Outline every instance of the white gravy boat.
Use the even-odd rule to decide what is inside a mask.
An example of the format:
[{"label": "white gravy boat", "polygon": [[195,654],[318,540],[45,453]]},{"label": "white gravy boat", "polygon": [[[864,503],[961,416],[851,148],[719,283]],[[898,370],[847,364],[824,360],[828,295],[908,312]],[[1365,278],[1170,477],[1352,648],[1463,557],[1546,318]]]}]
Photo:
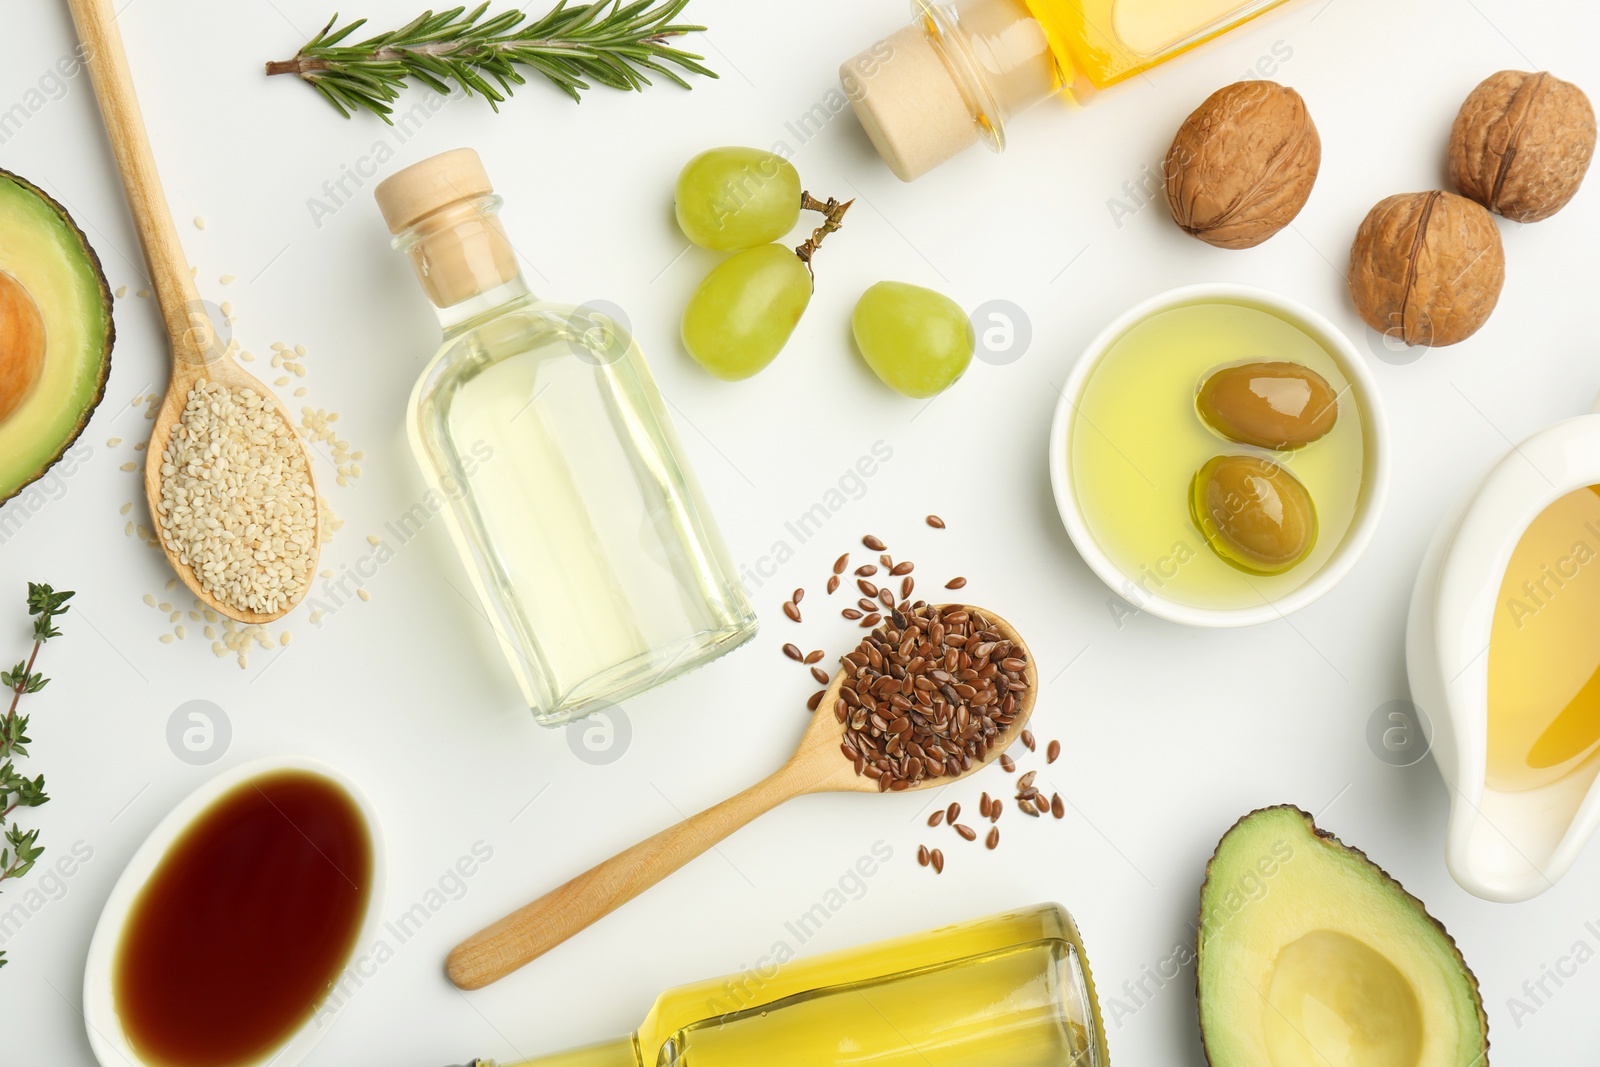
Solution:
[{"label": "white gravy boat", "polygon": [[1433,725],[1432,753],[1452,794],[1445,861],[1458,884],[1479,897],[1500,902],[1524,901],[1546,891],[1567,872],[1600,822],[1600,755],[1592,754],[1566,776],[1536,789],[1511,793],[1488,785],[1489,642],[1502,581],[1521,536],[1548,506],[1572,491],[1600,483],[1600,400],[1593,413],[1565,420],[1525,440],[1487,474],[1474,493],[1444,521],[1425,556],[1412,599],[1407,632],[1407,664],[1413,701]]}]

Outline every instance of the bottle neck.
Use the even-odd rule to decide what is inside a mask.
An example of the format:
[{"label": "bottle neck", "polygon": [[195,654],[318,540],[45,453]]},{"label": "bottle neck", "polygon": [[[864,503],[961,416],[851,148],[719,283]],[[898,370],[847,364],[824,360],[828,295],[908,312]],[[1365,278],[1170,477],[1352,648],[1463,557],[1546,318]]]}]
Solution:
[{"label": "bottle neck", "polygon": [[968,105],[980,139],[997,151],[1004,149],[1006,120],[1055,94],[1064,82],[1046,27],[1035,17],[1025,0],[956,0],[952,3],[936,3],[931,0],[914,0],[912,6]]},{"label": "bottle neck", "polygon": [[409,257],[423,290],[435,308],[446,331],[508,301],[529,295],[517,265],[517,256],[497,216],[501,198],[491,195],[456,202],[426,216],[395,237],[393,245]]},{"label": "bottle neck", "polygon": [[[503,1067],[645,1067],[634,1034],[626,1037],[559,1053],[508,1064]],[[465,1067],[502,1067],[491,1060],[478,1059],[472,1062]]]}]

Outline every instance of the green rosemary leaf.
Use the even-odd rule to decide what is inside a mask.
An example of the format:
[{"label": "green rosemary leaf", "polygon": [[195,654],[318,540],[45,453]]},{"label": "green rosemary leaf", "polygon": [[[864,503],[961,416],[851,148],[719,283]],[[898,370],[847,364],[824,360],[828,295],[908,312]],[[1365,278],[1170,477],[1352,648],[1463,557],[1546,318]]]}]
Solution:
[{"label": "green rosemary leaf", "polygon": [[674,46],[672,39],[704,30],[703,26],[676,23],[689,0],[599,0],[577,4],[561,0],[533,21],[516,9],[488,16],[488,2],[436,12],[428,10],[397,29],[350,44],[345,43],[366,19],[338,26],[338,13],[291,59],[266,64],[267,74],[294,74],[309,83],[345,117],[364,109],[391,122],[391,104],[409,81],[419,82],[434,92],[481,95],[495,109],[527,81],[515,67],[527,67],[576,100],[593,84],[637,92],[652,84],[649,74],[658,74],[684,88],[692,88],[684,75],[719,76],[701,62],[704,57]]}]

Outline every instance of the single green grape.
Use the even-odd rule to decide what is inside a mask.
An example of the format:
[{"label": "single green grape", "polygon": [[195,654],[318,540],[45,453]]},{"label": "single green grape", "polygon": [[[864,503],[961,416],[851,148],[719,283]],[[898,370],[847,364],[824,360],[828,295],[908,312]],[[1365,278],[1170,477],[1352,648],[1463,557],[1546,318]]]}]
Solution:
[{"label": "single green grape", "polygon": [[863,358],[883,382],[908,397],[929,398],[948,388],[967,370],[975,350],[975,334],[968,316],[954,301],[935,291],[906,283],[884,281],[871,286],[858,301],[852,319],[853,334]]},{"label": "single green grape", "polygon": [[779,244],[767,244],[736,253],[713,269],[693,292],[684,311],[681,338],[692,357],[714,376],[729,381],[748,378],[766,367],[785,345],[810,301],[813,286],[810,274],[794,251]]},{"label": "single green grape", "polygon": [[675,194],[677,220],[683,232],[694,243],[712,250],[729,251],[756,247],[783,237],[796,225],[801,208],[802,192],[799,176],[792,164],[773,153],[751,148],[727,147],[704,151],[686,163],[677,180]]}]

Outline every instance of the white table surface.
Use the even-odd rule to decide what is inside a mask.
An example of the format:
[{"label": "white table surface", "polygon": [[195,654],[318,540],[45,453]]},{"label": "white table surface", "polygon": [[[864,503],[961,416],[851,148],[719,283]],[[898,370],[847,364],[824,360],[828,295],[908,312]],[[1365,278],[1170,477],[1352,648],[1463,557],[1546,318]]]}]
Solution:
[{"label": "white table surface", "polygon": [[[6,885],[0,911],[22,904],[0,976],[0,1061],[17,1064],[90,1064],[79,1008],[86,946],[113,881],[148,831],[178,799],[223,767],[291,751],[332,761],[362,782],[383,813],[390,850],[388,914],[432,901],[426,924],[354,987],[309,1063],[436,1066],[482,1055],[509,1061],[629,1031],[662,988],[755,964],[879,840],[895,853],[800,951],[837,948],[1043,900],[1063,901],[1081,922],[1119,1064],[1200,1064],[1190,965],[1166,982],[1144,978],[1191,943],[1198,888],[1215,841],[1241,813],[1293,801],[1393,873],[1449,927],[1482,984],[1498,1064],[1560,1064],[1600,1042],[1600,966],[1580,966],[1536,1006],[1522,988],[1583,946],[1600,949],[1600,848],[1544,897],[1511,907],[1478,901],[1454,885],[1441,860],[1447,797],[1431,760],[1400,770],[1376,759],[1364,736],[1374,710],[1406,695],[1402,629],[1414,571],[1439,515],[1518,439],[1587,408],[1600,383],[1591,294],[1600,191],[1592,185],[1550,222],[1504,224],[1508,280],[1495,318],[1470,341],[1403,365],[1372,359],[1395,434],[1394,489],[1372,549],[1339,589],[1290,620],[1241,632],[1195,632],[1146,616],[1117,625],[1105,589],[1072,551],[1049,497],[1044,442],[1059,384],[1086,341],[1116,312],[1156,290],[1207,279],[1266,285],[1313,305],[1367,346],[1340,268],[1359,219],[1383,195],[1440,186],[1448,127],[1464,94],[1495,69],[1549,69],[1596,92],[1600,12],[1577,0],[1303,0],[1084,109],[1046,106],[1015,122],[1006,156],[975,151],[910,187],[891,177],[847,112],[800,139],[798,120],[834,92],[836,63],[905,21],[897,0],[694,1],[689,13],[714,28],[700,43],[723,79],[633,96],[598,89],[577,107],[538,83],[492,114],[480,101],[451,102],[406,140],[371,116],[343,122],[305,86],[261,75],[262,61],[289,56],[333,11],[323,0],[129,2],[120,21],[169,198],[204,296],[232,300],[246,347],[305,343],[310,403],[342,412],[341,432],[368,455],[349,489],[318,473],[345,526],[322,559],[343,574],[420,494],[398,428],[410,384],[438,341],[433,317],[370,202],[374,177],[347,178],[341,207],[323,189],[346,173],[382,173],[460,144],[477,147],[506,200],[505,219],[539,292],[575,303],[605,298],[626,309],[737,560],[752,569],[782,541],[795,555],[754,592],[765,632],[727,660],[626,704],[630,744],[605,766],[577,758],[568,734],[534,725],[473,606],[441,525],[433,522],[317,627],[296,611],[293,644],[238,667],[198,638],[163,646],[164,617],[140,601],[170,578],[159,554],[124,535],[119,506],[139,496],[139,475],[119,470],[150,425],[128,403],[166,375],[154,302],[137,299],[142,263],[85,74],[57,84],[46,73],[75,46],[64,4],[10,4],[0,46],[0,110],[23,102],[30,117],[0,143],[0,165],[35,180],[74,211],[124,298],[107,395],[84,436],[93,455],[25,514],[0,551],[0,652],[14,659],[24,649],[23,583],[40,579],[79,593],[40,666],[56,681],[28,702],[36,745],[24,769],[45,775],[54,801],[20,820],[42,829],[46,865],[77,847],[91,856],[70,877]],[[774,768],[801,731],[810,680],[777,652],[784,640],[841,653],[857,633],[820,603],[829,562],[870,530],[934,577],[966,573],[973,598],[1006,614],[1028,635],[1047,679],[1034,729],[1066,750],[1040,780],[1072,801],[1066,821],[1023,825],[1014,814],[995,854],[922,827],[927,797],[820,796],[789,804],[529,968],[479,994],[456,993],[440,969],[449,945],[506,910]],[[671,182],[684,159],[707,146],[787,143],[808,189],[859,201],[819,258],[817,296],[786,352],[759,378],[731,386],[706,377],[676,341],[681,304],[716,257],[689,249],[671,221]],[[1181,235],[1160,202],[1116,222],[1109,201],[1157,169],[1175,128],[1206,93],[1285,51],[1276,76],[1305,95],[1325,146],[1316,192],[1292,228],[1251,252],[1218,251]],[[1026,309],[1035,339],[1017,363],[982,364],[931,406],[896,398],[871,378],[848,342],[848,311],[864,286],[886,277],[936,286],[968,307],[1000,297]],[[173,710],[193,699],[224,709],[232,741],[209,768],[176,759],[166,737]],[[879,441],[893,455],[809,542],[786,530]],[[451,896],[429,892],[480,841],[493,856]],[[369,0],[344,10],[388,28],[417,13],[408,2]],[[937,880],[913,860],[919,842],[943,844],[950,868]],[[798,585],[813,591],[801,628],[777,609]],[[974,807],[979,788],[1006,789],[998,769],[949,794]]]}]

